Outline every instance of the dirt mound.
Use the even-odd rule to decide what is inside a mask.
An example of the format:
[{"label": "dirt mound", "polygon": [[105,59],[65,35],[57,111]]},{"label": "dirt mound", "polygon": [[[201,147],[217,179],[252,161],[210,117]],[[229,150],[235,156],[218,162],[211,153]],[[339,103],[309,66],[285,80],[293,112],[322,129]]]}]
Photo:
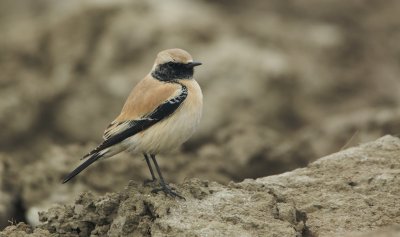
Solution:
[{"label": "dirt mound", "polygon": [[95,196],[123,189],[129,179],[139,181],[148,178],[148,170],[141,156],[122,154],[115,158],[95,164],[68,185],[59,185],[60,179],[78,164],[79,158],[100,142],[103,130],[118,114],[127,95],[136,82],[149,72],[157,51],[175,47],[184,48],[204,64],[194,73],[204,92],[204,114],[200,128],[182,149],[171,154],[160,155],[160,164],[168,181],[179,183],[192,178],[215,181],[225,185],[232,181],[239,182],[246,178],[257,178],[288,171],[305,166],[319,157],[379,138],[385,134],[400,134],[400,85],[398,13],[400,8],[400,1],[381,1],[365,4],[360,1],[263,1],[196,1],[172,0],[165,2],[152,0],[118,1],[88,0],[52,1],[2,0],[0,4],[0,126],[0,228],[15,220],[38,224],[37,211],[49,209],[51,205],[72,202],[80,192],[90,190]]},{"label": "dirt mound", "polygon": [[[227,186],[212,182],[196,180],[189,180],[176,188],[186,197],[186,201],[169,198],[161,194],[151,194],[152,187],[145,186],[132,182],[122,191],[97,197],[89,193],[82,193],[73,205],[57,206],[39,214],[41,223],[38,227],[34,228],[21,224],[7,227],[0,235],[9,236],[30,236],[58,234],[72,236],[132,236],[256,236],[342,236],[348,233],[359,236],[363,233],[400,223],[400,156],[400,139],[388,135],[376,141],[336,153],[318,160],[307,167],[279,175],[256,179],[249,179],[239,183],[231,183]],[[388,237],[390,233],[400,234],[398,227],[387,231]]]}]

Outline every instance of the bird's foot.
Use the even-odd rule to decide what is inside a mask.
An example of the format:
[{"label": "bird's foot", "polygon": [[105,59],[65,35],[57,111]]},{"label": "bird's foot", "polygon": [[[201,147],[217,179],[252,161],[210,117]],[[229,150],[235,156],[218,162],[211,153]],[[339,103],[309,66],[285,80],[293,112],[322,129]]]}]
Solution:
[{"label": "bird's foot", "polygon": [[170,196],[174,198],[177,197],[181,199],[186,200],[185,198],[176,192],[174,191],[173,190],[169,185],[165,184],[161,184],[161,186],[160,188],[156,188],[152,190],[152,193],[157,193],[161,191],[165,193],[164,194],[167,196]]}]

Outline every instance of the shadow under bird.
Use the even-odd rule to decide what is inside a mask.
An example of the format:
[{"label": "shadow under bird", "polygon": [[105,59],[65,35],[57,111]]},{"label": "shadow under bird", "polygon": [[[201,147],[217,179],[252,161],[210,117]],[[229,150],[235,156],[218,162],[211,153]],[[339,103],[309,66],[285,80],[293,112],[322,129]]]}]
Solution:
[{"label": "shadow under bird", "polygon": [[164,180],[156,159],[157,154],[166,152],[174,149],[189,139],[199,124],[202,112],[203,100],[201,88],[193,77],[195,67],[202,63],[193,61],[191,55],[182,49],[168,49],[158,53],[155,63],[150,73],[135,86],[126,101],[119,116],[108,126],[103,135],[104,141],[97,147],[83,157],[84,161],[64,179],[63,183],[67,182],[97,160],[110,157],[126,150],[133,154],[143,154],[154,182],[158,182],[151,163],[153,163],[159,178],[160,187],[153,190],[153,192],[161,191],[170,196],[184,198],[172,190]]}]

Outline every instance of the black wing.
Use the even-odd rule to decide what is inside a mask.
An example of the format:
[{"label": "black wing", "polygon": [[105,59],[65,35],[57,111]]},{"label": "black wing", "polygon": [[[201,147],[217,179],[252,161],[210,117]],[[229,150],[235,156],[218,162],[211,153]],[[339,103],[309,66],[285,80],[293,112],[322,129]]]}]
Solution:
[{"label": "black wing", "polygon": [[83,157],[85,158],[92,155],[97,153],[107,148],[119,143],[128,138],[140,132],[145,130],[158,122],[163,120],[171,115],[177,110],[187,97],[188,93],[187,87],[181,84],[181,93],[177,96],[171,99],[166,101],[160,105],[152,112],[142,118],[143,119],[138,120],[126,121],[122,123],[129,123],[124,130],[108,138],[104,141],[96,148]]}]

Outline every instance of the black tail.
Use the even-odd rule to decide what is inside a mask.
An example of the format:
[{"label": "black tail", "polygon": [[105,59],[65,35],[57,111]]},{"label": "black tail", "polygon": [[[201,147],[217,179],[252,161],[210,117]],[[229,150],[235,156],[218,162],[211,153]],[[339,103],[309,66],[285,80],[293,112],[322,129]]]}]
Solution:
[{"label": "black tail", "polygon": [[97,153],[95,154],[94,154],[83,163],[74,170],[64,178],[63,182],[62,182],[63,184],[67,182],[77,175],[85,169],[90,165],[96,161],[104,155],[105,154],[99,155],[101,154]]}]

